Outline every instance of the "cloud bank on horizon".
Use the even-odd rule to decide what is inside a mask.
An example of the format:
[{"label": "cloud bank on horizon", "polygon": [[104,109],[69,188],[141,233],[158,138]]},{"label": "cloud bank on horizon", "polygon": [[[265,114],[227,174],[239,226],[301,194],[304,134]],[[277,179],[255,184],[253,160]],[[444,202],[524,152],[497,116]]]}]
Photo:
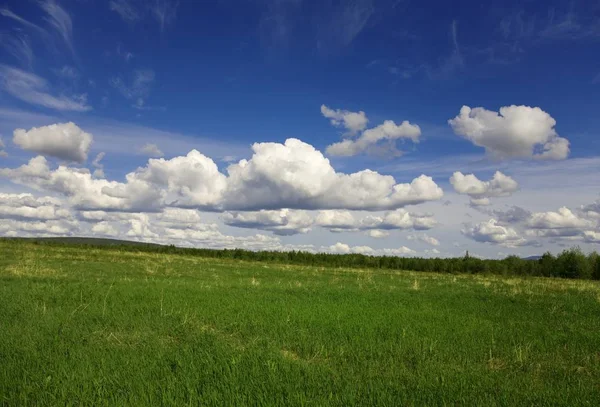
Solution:
[{"label": "cloud bank on horizon", "polygon": [[[30,4],[10,3],[0,8],[0,90],[0,236],[99,236],[187,246],[260,250],[298,250],[402,256],[456,256],[468,251],[485,257],[538,254],[576,245],[595,251],[600,243],[600,176],[600,147],[595,136],[600,127],[589,103],[557,103],[575,92],[584,100],[592,97],[598,72],[590,72],[587,82],[569,78],[569,91],[540,75],[525,84],[515,79],[534,62],[527,60],[527,51],[557,41],[596,48],[600,30],[584,15],[556,13],[553,21],[545,21],[536,14],[498,15],[495,31],[460,24],[475,15],[454,14],[438,24],[445,32],[430,32],[407,23],[407,31],[386,34],[399,10],[392,1],[367,1],[369,13],[357,15],[352,5],[324,8],[316,20],[305,1],[239,5],[257,20],[253,29],[237,24],[219,47],[209,38],[190,43],[187,31],[200,29],[194,15],[217,33],[230,5],[197,9],[195,5],[167,0],[154,1],[118,0],[97,4],[46,0]],[[109,32],[117,30],[86,49],[90,32]],[[403,45],[405,52],[373,46],[383,39]],[[583,66],[584,54],[563,55],[572,66]],[[156,56],[186,64],[162,64],[149,56]],[[531,23],[527,32],[516,29],[527,18]],[[190,49],[205,53],[202,60],[188,54]],[[310,63],[292,64],[290,55]],[[548,63],[547,68],[557,74],[560,67]],[[411,53],[415,44],[428,51]],[[493,84],[485,75],[497,71]],[[419,15],[410,7],[403,14]],[[90,12],[106,18],[89,19]],[[419,62],[427,52],[435,56]]]}]

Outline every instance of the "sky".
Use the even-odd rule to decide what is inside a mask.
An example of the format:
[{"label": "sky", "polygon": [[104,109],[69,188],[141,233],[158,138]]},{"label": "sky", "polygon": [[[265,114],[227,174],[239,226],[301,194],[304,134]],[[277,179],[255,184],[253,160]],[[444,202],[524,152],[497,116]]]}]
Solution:
[{"label": "sky", "polygon": [[538,255],[579,245],[586,253],[600,248],[600,0],[455,2],[386,0],[204,0],[8,0],[0,4],[0,236],[83,236],[125,239],[191,247],[232,248],[433,257],[472,255],[488,258]]}]

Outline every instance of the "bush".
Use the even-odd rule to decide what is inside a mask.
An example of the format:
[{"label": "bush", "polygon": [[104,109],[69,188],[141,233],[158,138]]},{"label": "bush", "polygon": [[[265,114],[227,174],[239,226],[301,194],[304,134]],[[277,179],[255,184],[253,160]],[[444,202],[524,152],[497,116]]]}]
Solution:
[{"label": "bush", "polygon": [[565,250],[557,257],[557,264],[558,268],[557,273],[559,277],[568,278],[591,278],[591,268],[588,262],[588,260],[579,247],[576,247],[571,249]]}]

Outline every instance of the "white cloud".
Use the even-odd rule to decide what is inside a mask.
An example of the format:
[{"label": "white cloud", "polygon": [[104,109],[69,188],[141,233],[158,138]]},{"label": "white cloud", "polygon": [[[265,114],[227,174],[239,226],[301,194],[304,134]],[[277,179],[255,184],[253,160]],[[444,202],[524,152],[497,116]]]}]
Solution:
[{"label": "white cloud", "polygon": [[376,250],[368,246],[349,246],[348,244],[337,242],[337,243],[326,248],[322,248],[321,251],[337,254],[346,254],[353,253],[377,256],[393,256],[402,257],[408,255],[414,255],[417,253],[408,247],[402,246],[398,248],[390,248],[378,249]]},{"label": "white cloud", "polygon": [[[419,125],[414,125],[407,121],[403,121],[399,126],[393,120],[387,120],[382,124],[370,129],[364,130],[367,123],[367,119],[363,112],[356,113],[340,110],[333,111],[324,105],[320,108],[324,116],[331,119],[332,124],[338,126],[342,125],[349,130],[351,136],[361,132],[357,138],[347,138],[342,141],[328,146],[326,150],[327,154],[335,156],[354,156],[365,152],[376,155],[386,154],[401,155],[401,152],[396,149],[395,145],[395,141],[401,139],[410,139],[414,143],[418,143],[421,132]],[[382,146],[382,142],[388,144]]]},{"label": "white cloud", "polygon": [[171,206],[188,207],[195,207],[214,210],[221,205],[224,191],[227,186],[227,179],[219,170],[213,160],[205,156],[196,150],[192,150],[185,156],[179,156],[168,160],[162,159],[150,159],[146,167],[139,168],[134,172],[127,175],[128,182],[141,182],[149,184],[156,188],[164,191],[166,200]]},{"label": "white cloud", "polygon": [[[91,209],[133,210],[137,209],[156,210],[166,206],[197,208],[215,211],[248,211],[266,209],[322,209],[377,210],[394,209],[440,199],[444,194],[431,178],[423,175],[414,179],[411,183],[397,184],[393,177],[366,170],[351,174],[336,173],[324,156],[311,146],[296,139],[288,139],[285,144],[271,143],[256,143],[253,147],[255,153],[250,160],[243,160],[228,167],[228,177],[221,173],[214,161],[195,150],[190,151],[186,156],[180,156],[170,159],[150,159],[147,165],[127,174],[124,183],[102,179],[94,179],[87,169],[72,168],[62,165],[51,171],[45,157],[36,157],[27,164],[15,169],[0,169],[0,175],[20,184],[61,193],[69,197],[75,207]],[[424,220],[415,222],[415,228],[427,228]]]},{"label": "white cloud", "polygon": [[92,233],[96,235],[106,236],[111,237],[117,237],[121,234],[118,228],[106,221],[102,221],[93,225],[91,229]]},{"label": "white cloud", "polygon": [[357,228],[357,222],[352,213],[346,210],[325,210],[319,212],[314,222],[319,226],[329,229],[331,231],[337,232],[345,230],[352,230]]},{"label": "white cloud", "polygon": [[51,220],[47,221],[19,221],[10,219],[0,222],[0,236],[37,236],[41,237],[46,236],[70,236],[76,230],[77,224],[68,222]]},{"label": "white cloud", "polygon": [[152,210],[162,205],[163,192],[154,188],[150,184],[136,179],[128,173],[128,184],[120,183],[103,179],[94,179],[87,168],[72,168],[62,165],[55,170],[51,170],[46,159],[42,156],[37,156],[21,167],[10,169],[6,168],[0,169],[0,176],[6,177],[15,183],[28,186],[35,189],[56,192],[68,197],[70,204],[79,209],[143,210]]},{"label": "white cloud", "polygon": [[313,221],[312,217],[306,211],[283,209],[278,211],[270,210],[263,210],[255,212],[227,212],[223,214],[222,219],[226,225],[244,228],[251,228],[272,231],[274,234],[283,236],[309,232]]},{"label": "white cloud", "polygon": [[448,121],[456,134],[466,138],[476,145],[485,148],[486,152],[496,159],[519,158],[547,159],[558,160],[567,158],[569,151],[569,143],[567,139],[559,137],[555,130],[556,121],[547,113],[537,107],[521,106],[512,105],[500,108],[499,112],[490,111],[480,107],[471,109],[468,105],[462,107],[458,116]]},{"label": "white cloud", "polygon": [[507,176],[497,170],[492,179],[488,181],[481,181],[473,174],[469,174],[465,175],[460,172],[454,172],[449,181],[457,193],[468,195],[471,199],[471,205],[476,206],[489,205],[489,198],[494,197],[504,197],[512,195],[512,193],[518,190],[519,186],[517,182],[509,176]]},{"label": "white cloud", "polygon": [[36,126],[28,131],[22,129],[16,129],[13,134],[13,142],[23,149],[47,156],[55,157],[67,161],[82,162],[86,161],[89,149],[93,139],[92,135],[85,132],[72,122],[62,123],[36,128]]},{"label": "white cloud", "polygon": [[440,244],[441,243],[437,239],[426,234],[421,234],[423,235],[410,235],[406,238],[409,240],[417,240],[428,244],[432,246],[439,246]]},{"label": "white cloud", "polygon": [[150,220],[147,214],[141,214],[140,218],[134,219],[130,219],[130,223],[131,227],[126,236],[131,237],[145,239],[152,239],[157,238],[160,236],[152,230]]},{"label": "white cloud", "polygon": [[366,170],[350,174],[337,173],[323,155],[312,146],[296,139],[287,139],[285,144],[273,143],[255,143],[252,147],[254,154],[250,160],[244,160],[228,167],[229,178],[225,199],[228,209],[241,210],[286,208],[299,209],[346,209],[367,210],[390,209],[440,199],[444,193],[431,178],[423,175],[415,179],[409,184],[397,184],[392,176],[385,176],[370,170]]},{"label": "white cloud", "polygon": [[51,197],[43,197],[37,198],[30,194],[10,194],[0,193],[0,219],[13,219],[20,220],[24,219],[47,220],[53,220],[70,218],[71,214],[69,210],[62,208],[59,200]]},{"label": "white cloud", "polygon": [[190,229],[206,231],[211,230],[217,230],[218,226],[213,223],[211,224],[203,223],[199,211],[195,209],[190,209],[174,208],[166,207],[161,213],[153,214],[153,225],[170,229]]},{"label": "white cloud", "polygon": [[525,239],[513,228],[499,225],[495,219],[491,219],[487,221],[479,223],[473,226],[467,226],[461,230],[461,233],[470,238],[478,242],[498,244],[507,247],[514,247],[529,244],[529,242]]},{"label": "white cloud", "polygon": [[595,243],[600,243],[600,232],[594,231],[585,231],[584,234],[584,238],[586,242]]},{"label": "white cloud", "polygon": [[422,214],[409,212],[404,209],[397,209],[396,211],[387,212],[383,217],[372,216],[368,216],[360,221],[360,227],[362,230],[373,229],[382,229],[386,230],[401,229],[407,229],[424,230],[433,228],[438,222],[429,214]]},{"label": "white cloud", "polygon": [[387,231],[375,229],[373,230],[371,230],[367,231],[367,235],[373,238],[380,239],[382,239],[387,237],[391,234]]},{"label": "white cloud", "polygon": [[547,229],[588,228],[594,226],[591,222],[585,219],[579,217],[566,207],[562,207],[556,212],[548,211],[550,212],[533,213],[526,223],[527,226],[534,229]]},{"label": "white cloud", "polygon": [[352,112],[345,110],[333,110],[322,104],[321,108],[321,112],[323,116],[330,119],[332,125],[338,127],[342,126],[347,129],[350,134],[355,134],[365,129],[368,122],[368,119],[363,111],[356,112]]},{"label": "white cloud", "polygon": [[600,220],[600,199],[593,202],[594,203],[588,205],[582,206],[581,210],[584,214],[588,218]]},{"label": "white cloud", "polygon": [[31,73],[26,72],[19,69],[0,64],[0,88],[14,97],[28,103],[52,109],[66,111],[75,111],[84,112],[92,109],[87,103],[87,96],[84,94],[80,95],[68,96],[64,95],[54,96],[48,93],[48,86],[47,81],[40,77]]},{"label": "white cloud", "polygon": [[393,249],[387,249],[389,248],[381,249],[380,249],[376,251],[376,255],[391,256],[396,256],[401,257],[409,255],[415,255],[416,253],[417,252],[405,246],[401,246],[401,247]]},{"label": "white cloud", "polygon": [[146,144],[140,148],[140,153],[141,153],[150,157],[160,157],[164,156],[164,154],[156,144],[148,143]]},{"label": "white cloud", "polygon": [[352,231],[377,231],[373,233],[367,233],[373,237],[381,237],[385,234],[384,230],[410,229],[417,230],[421,230],[430,229],[437,224],[436,220],[429,214],[424,214],[409,212],[402,208],[393,211],[389,211],[380,216],[369,215],[357,220],[351,212],[343,210],[330,210],[320,211],[315,221],[316,224],[333,232]]}]

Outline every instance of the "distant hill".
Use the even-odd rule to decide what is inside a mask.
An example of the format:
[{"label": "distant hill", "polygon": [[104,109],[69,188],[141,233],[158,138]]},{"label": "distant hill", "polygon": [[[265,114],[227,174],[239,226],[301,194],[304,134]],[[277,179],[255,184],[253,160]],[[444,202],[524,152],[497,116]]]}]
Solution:
[{"label": "distant hill", "polygon": [[543,256],[537,255],[534,255],[532,256],[527,257],[521,259],[525,260],[538,260]]},{"label": "distant hill", "polygon": [[158,247],[162,245],[157,244],[134,241],[123,240],[103,238],[79,237],[26,237],[20,238],[8,238],[15,240],[22,240],[44,242],[54,242],[58,243],[87,245],[100,246],[118,246],[122,245],[133,246],[154,246]]}]

